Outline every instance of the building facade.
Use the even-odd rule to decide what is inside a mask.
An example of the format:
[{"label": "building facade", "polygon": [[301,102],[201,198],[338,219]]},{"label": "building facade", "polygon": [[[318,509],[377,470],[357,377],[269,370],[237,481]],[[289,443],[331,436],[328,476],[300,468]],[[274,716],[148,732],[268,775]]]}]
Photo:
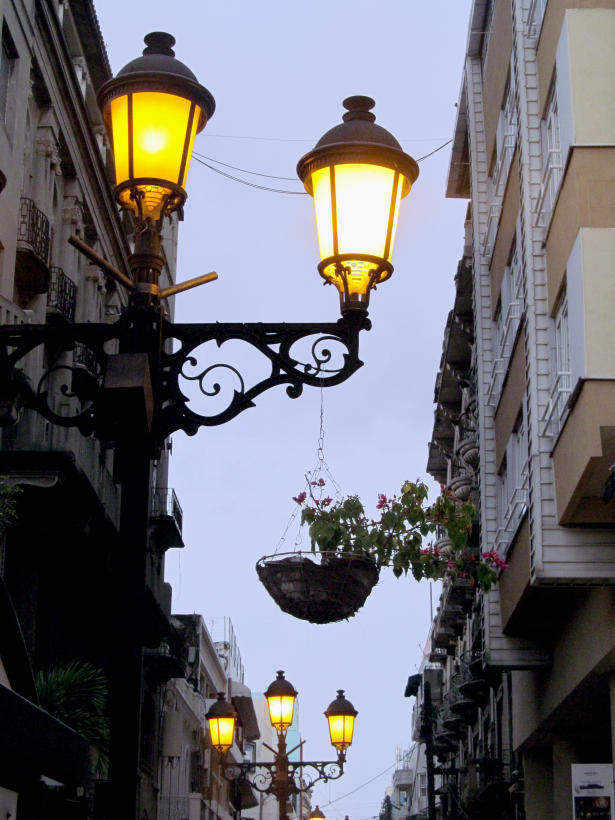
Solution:
[{"label": "building facade", "polygon": [[[443,668],[442,705],[420,731],[432,731],[443,782],[439,816],[562,820],[585,815],[587,798],[572,793],[573,764],[612,764],[615,741],[615,619],[615,479],[615,363],[612,312],[615,305],[615,2],[604,0],[475,0],[472,7],[449,176],[447,195],[469,199],[462,258],[456,276],[455,301],[445,329],[443,352],[435,390],[436,410],[427,470],[461,500],[473,499],[477,512],[471,543],[478,551],[497,550],[510,566],[490,593],[477,592],[471,580],[445,581],[431,635],[430,662]],[[438,546],[447,549],[443,533]]]},{"label": "building facade", "polygon": [[[68,243],[70,235],[77,236],[120,270],[127,270],[132,244],[132,222],[121,215],[114,200],[110,146],[96,100],[97,90],[112,76],[92,0],[1,0],[0,5],[0,183],[0,325],[61,325],[116,322],[127,299],[120,289]],[[121,489],[114,479],[114,454],[112,442],[49,422],[20,405],[18,385],[2,383],[0,409],[3,425],[0,434],[0,474],[8,485],[19,487],[17,524],[0,535],[0,584],[4,603],[0,633],[0,657],[6,670],[1,683],[37,706],[32,672],[46,671],[75,660],[86,660],[108,675],[121,615],[114,595],[125,558],[117,547]],[[150,536],[143,605],[144,643],[140,784],[142,809],[155,818],[163,685],[181,672],[183,648],[180,634],[171,620],[171,589],[163,581],[165,550],[181,546],[181,506],[167,482],[168,452],[165,445],[151,465]],[[59,745],[43,760],[34,734],[28,746],[22,736],[0,731],[0,759],[20,761],[20,777],[8,776],[6,767],[0,765],[0,793],[20,818],[63,815],[70,809],[107,816],[105,767],[94,775],[68,755],[65,767],[53,767],[66,748]],[[88,347],[76,342],[69,346],[40,345],[25,357],[19,377],[34,390],[48,392],[50,407],[60,416],[71,416],[85,408],[102,381],[102,363]],[[163,283],[170,284],[175,276],[177,219],[165,226]],[[21,652],[22,661],[17,679],[9,670]],[[2,726],[11,710],[3,700]],[[110,696],[120,697],[117,675]],[[48,788],[40,775],[49,775],[56,784]],[[39,805],[29,799],[40,791]],[[34,723],[36,712],[24,706]]]}]

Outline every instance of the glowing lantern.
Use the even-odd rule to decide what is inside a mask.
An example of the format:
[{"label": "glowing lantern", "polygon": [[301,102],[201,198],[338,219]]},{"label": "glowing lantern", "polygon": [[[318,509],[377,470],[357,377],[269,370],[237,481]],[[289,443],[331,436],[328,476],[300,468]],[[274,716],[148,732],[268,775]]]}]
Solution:
[{"label": "glowing lantern", "polygon": [[208,722],[212,746],[224,755],[232,746],[237,718],[237,713],[232,704],[226,701],[224,692],[218,693],[218,699],[211,707],[206,716]]},{"label": "glowing lantern", "polygon": [[215,102],[210,92],[198,83],[193,73],[174,56],[175,38],[163,32],[153,32],[144,37],[146,45],[142,56],[127,64],[116,77],[103,85],[97,98],[112,141],[116,179],[115,199],[125,208],[134,212],[139,217],[157,219],[183,205],[186,198],[185,186],[195,135],[202,130],[215,109]]},{"label": "glowing lantern", "polygon": [[272,725],[280,732],[285,732],[292,723],[293,719],[295,700],[298,694],[291,683],[285,679],[283,671],[278,671],[276,680],[271,683],[264,694],[267,700],[270,718]]},{"label": "glowing lantern", "polygon": [[354,723],[356,717],[358,713],[353,706],[344,696],[344,690],[338,690],[337,698],[330,704],[324,714],[328,719],[331,744],[341,752],[342,752],[351,745],[353,737]]},{"label": "glowing lantern", "polygon": [[347,111],[343,116],[344,122],[328,131],[310,152],[298,162],[297,172],[306,189],[314,198],[321,261],[318,267],[321,276],[339,289],[342,314],[354,310],[367,311],[371,289],[391,276],[393,269],[391,262],[400,202],[408,193],[419,172],[416,162],[402,150],[396,139],[385,129],[375,124],[375,116],[370,109],[376,104],[370,97],[352,96],[342,102]]}]

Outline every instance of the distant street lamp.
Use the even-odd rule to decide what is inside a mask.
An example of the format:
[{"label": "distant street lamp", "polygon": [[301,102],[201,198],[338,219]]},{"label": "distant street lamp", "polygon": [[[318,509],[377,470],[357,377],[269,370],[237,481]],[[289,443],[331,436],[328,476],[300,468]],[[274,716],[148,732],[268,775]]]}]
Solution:
[{"label": "distant street lamp", "polygon": [[[319,272],[340,290],[342,318],[334,323],[174,324],[167,320],[162,302],[170,296],[217,278],[214,272],[161,289],[160,278],[165,262],[161,241],[163,219],[184,206],[185,186],[194,138],[215,111],[214,99],[186,66],[174,57],[172,35],[157,32],[146,35],[144,52],[101,87],[98,98],[113,146],[116,178],[115,199],[134,219],[135,246],[127,271],[120,271],[75,236],[68,241],[128,292],[128,305],[116,323],[0,326],[0,427],[16,423],[21,407],[35,411],[55,425],[74,428],[114,445],[114,478],[121,485],[120,548],[115,551],[113,644],[110,662],[110,801],[118,820],[134,820],[137,816],[145,626],[150,616],[146,610],[151,466],[167,436],[180,429],[193,436],[201,426],[221,425],[253,405],[257,395],[283,384],[289,397],[298,398],[306,384],[320,387],[340,384],[363,365],[358,356],[360,330],[372,327],[367,315],[370,290],[392,274],[391,257],[399,203],[418,174],[418,167],[387,131],[373,123],[372,100],[363,96],[346,99],[345,122],[329,131],[298,165],[298,173],[315,200],[321,257]],[[208,342],[220,345],[235,339],[255,348],[269,361],[270,373],[250,387],[236,367],[224,361],[200,368],[195,351]],[[328,709],[332,741],[338,750],[338,775],[342,773],[345,750],[351,740],[354,715],[333,713]],[[230,375],[236,380],[225,408],[202,413],[186,395],[189,385],[197,386],[204,402],[223,393],[217,375]],[[65,362],[77,343],[89,349],[94,367],[86,390],[78,390],[80,367]],[[24,376],[25,356],[43,345],[47,368],[33,388]],[[288,703],[282,694],[278,704],[280,710],[278,759],[282,753]],[[307,363],[297,359],[296,344],[313,336]],[[334,367],[330,343],[339,343],[345,351],[338,367]],[[224,721],[218,717],[219,747],[224,747]],[[318,779],[332,779],[319,764],[301,764],[320,766]],[[56,404],[56,387],[64,398]]]},{"label": "distant street lamp", "polygon": [[[262,794],[274,794],[278,802],[279,820],[288,820],[287,803],[291,795],[310,791],[317,782],[339,779],[343,774],[346,752],[353,739],[354,721],[358,713],[351,703],[345,698],[343,690],[339,690],[336,698],[324,712],[328,720],[331,743],[338,749],[337,761],[290,761],[289,756],[303,746],[304,740],[289,751],[286,746],[286,733],[292,723],[297,692],[290,682],[286,680],[282,671],[278,671],[277,676],[265,692],[271,724],[276,729],[278,744],[276,750],[266,743],[262,744],[273,753],[273,761],[248,761],[224,764],[223,776],[230,781],[243,781]],[[232,744],[232,739],[228,746],[217,741],[219,716],[223,713],[230,716],[235,710],[232,705],[223,701],[223,695],[219,695],[219,699],[210,709],[207,715],[212,745],[224,756]],[[317,806],[310,816],[310,820],[326,820]]]}]

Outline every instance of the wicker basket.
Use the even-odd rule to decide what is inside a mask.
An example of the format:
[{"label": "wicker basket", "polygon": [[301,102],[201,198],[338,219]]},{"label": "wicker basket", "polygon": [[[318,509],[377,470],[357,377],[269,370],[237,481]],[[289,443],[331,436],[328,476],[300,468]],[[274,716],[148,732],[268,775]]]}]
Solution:
[{"label": "wicker basket", "polygon": [[319,624],[341,621],[354,615],[363,605],[378,579],[379,571],[375,562],[367,556],[335,553],[307,553],[296,552],[263,557],[256,565],[257,574],[268,592],[282,610],[300,619]]}]

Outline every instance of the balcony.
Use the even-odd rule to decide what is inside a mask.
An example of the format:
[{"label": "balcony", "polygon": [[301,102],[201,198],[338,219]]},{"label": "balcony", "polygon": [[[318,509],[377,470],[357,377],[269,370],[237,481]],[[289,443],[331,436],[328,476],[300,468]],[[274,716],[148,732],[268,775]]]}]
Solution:
[{"label": "balcony", "polygon": [[22,197],[20,203],[15,270],[15,283],[23,307],[35,295],[48,292],[50,273],[48,263],[49,258],[50,236],[49,220],[31,199]]},{"label": "balcony", "polygon": [[529,459],[521,469],[517,485],[513,487],[509,497],[506,502],[506,507],[501,514],[500,525],[496,533],[495,548],[501,555],[505,557],[511,544],[528,509],[529,493]]},{"label": "balcony", "polygon": [[549,399],[540,420],[541,428],[541,435],[546,436],[551,435],[555,443],[563,426],[567,412],[568,399],[572,391],[571,374],[569,371],[558,373],[550,392]]},{"label": "balcony", "polygon": [[545,229],[545,232],[548,229],[560,186],[563,171],[562,166],[561,153],[559,149],[552,148],[547,153],[540,191],[536,207],[536,225]]},{"label": "balcony", "polygon": [[50,269],[51,276],[47,302],[47,317],[48,321],[54,321],[60,319],[70,323],[74,322],[76,305],[76,285],[64,272],[62,268],[53,265]]},{"label": "balcony", "polygon": [[155,487],[152,491],[150,522],[152,526],[152,535],[159,548],[164,551],[169,548],[180,548],[184,546],[182,536],[183,512],[173,488]]},{"label": "balcony", "polygon": [[163,642],[156,648],[144,648],[144,666],[145,674],[149,681],[158,685],[164,684],[173,678],[183,678],[185,674],[185,665],[182,656],[183,652],[181,646],[174,646],[173,652],[168,642]]}]

